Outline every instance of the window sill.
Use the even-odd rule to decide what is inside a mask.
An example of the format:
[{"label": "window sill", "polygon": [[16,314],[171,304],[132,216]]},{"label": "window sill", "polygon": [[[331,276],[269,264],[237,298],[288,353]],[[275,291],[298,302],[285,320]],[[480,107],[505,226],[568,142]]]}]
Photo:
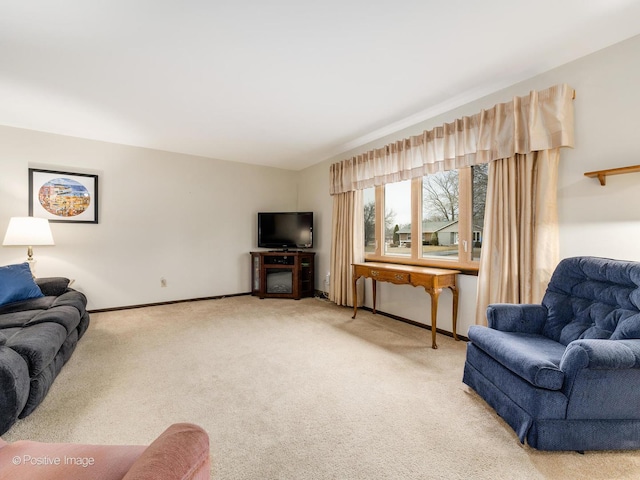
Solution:
[{"label": "window sill", "polygon": [[449,269],[460,270],[462,274],[476,276],[478,275],[479,265],[477,261],[471,264],[459,262],[456,260],[415,259],[397,256],[379,256],[372,254],[367,254],[365,257],[365,261],[371,261],[405,265],[422,266],[427,267]]}]

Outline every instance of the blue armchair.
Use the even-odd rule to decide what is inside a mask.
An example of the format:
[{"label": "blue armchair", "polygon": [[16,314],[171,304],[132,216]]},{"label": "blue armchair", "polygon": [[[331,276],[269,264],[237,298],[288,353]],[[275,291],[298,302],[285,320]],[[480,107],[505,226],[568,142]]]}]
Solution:
[{"label": "blue armchair", "polygon": [[603,450],[640,448],[640,263],[593,257],[576,257],[562,260],[554,271],[541,305],[493,304],[487,308],[488,327],[470,326],[463,381],[480,395],[516,432],[521,442],[541,450]]}]

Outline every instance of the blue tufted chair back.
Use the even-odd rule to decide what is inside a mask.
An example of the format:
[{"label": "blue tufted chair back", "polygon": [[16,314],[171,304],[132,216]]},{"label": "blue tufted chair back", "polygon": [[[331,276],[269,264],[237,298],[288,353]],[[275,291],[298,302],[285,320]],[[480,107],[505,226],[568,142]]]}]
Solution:
[{"label": "blue tufted chair back", "polygon": [[553,274],[542,302],[548,308],[548,316],[543,331],[544,335],[565,345],[576,339],[610,339],[614,340],[636,338],[640,338],[640,263],[593,257],[575,257],[561,260]]}]

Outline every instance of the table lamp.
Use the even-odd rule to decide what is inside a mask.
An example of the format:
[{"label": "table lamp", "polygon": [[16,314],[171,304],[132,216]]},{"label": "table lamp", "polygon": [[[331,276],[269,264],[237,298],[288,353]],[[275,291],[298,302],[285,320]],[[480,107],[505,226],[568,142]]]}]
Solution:
[{"label": "table lamp", "polygon": [[27,252],[28,256],[27,261],[32,266],[34,262],[33,257],[33,246],[50,245],[54,245],[54,242],[48,220],[44,218],[28,217],[11,217],[2,246],[28,246]]}]

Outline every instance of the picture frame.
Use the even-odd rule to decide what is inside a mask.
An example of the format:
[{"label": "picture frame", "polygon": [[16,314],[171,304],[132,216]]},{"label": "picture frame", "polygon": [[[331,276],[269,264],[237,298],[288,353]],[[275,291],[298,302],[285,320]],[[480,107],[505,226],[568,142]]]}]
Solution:
[{"label": "picture frame", "polygon": [[65,223],[98,223],[98,175],[29,168],[29,216],[47,218],[50,222]]}]

